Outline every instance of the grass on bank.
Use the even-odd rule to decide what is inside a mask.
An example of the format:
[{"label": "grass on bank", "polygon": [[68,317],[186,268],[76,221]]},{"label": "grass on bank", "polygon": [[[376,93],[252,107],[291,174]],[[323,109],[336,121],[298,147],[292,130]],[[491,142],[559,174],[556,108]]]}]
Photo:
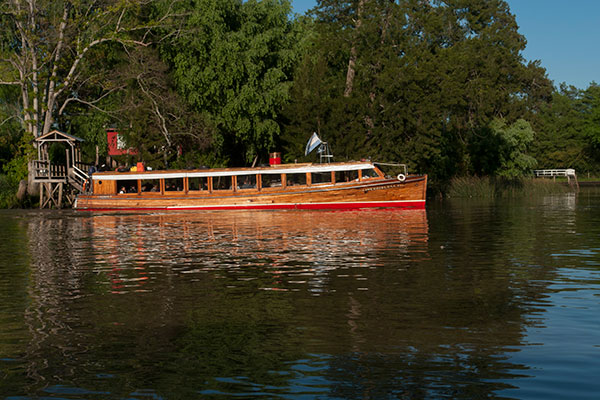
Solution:
[{"label": "grass on bank", "polygon": [[5,175],[0,174],[0,209],[11,208],[19,207],[19,203],[16,196],[18,186],[15,186],[13,182]]},{"label": "grass on bank", "polygon": [[556,182],[550,179],[544,179],[526,178],[511,180],[501,178],[479,177],[458,177],[451,181],[446,195],[451,198],[496,198],[556,194],[569,192],[574,189],[563,183]]}]

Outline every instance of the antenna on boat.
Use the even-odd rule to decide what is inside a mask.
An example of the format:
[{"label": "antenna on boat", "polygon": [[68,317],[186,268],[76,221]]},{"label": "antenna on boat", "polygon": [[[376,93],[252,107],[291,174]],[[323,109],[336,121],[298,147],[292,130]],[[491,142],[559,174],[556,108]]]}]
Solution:
[{"label": "antenna on boat", "polygon": [[318,136],[315,131],[307,143],[305,150],[305,157],[316,148],[320,158],[320,163],[325,163],[323,162],[330,163],[333,157],[331,153],[330,148],[327,142],[323,142]]}]

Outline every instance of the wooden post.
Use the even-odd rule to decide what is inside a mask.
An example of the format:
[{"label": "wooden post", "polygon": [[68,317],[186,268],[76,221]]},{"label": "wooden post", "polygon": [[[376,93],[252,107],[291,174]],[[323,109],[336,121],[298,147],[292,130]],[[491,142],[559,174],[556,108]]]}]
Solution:
[{"label": "wooden post", "polygon": [[66,166],[67,172],[66,170],[67,176],[71,173],[70,172],[71,161],[70,158],[69,151],[70,150],[66,149]]},{"label": "wooden post", "polygon": [[57,185],[59,185],[59,189],[58,198],[57,208],[60,209],[62,208],[62,204],[63,188],[63,184],[62,182]]},{"label": "wooden post", "polygon": [[44,204],[43,197],[44,188],[44,184],[42,183],[39,184],[40,188],[40,209],[42,209]]}]

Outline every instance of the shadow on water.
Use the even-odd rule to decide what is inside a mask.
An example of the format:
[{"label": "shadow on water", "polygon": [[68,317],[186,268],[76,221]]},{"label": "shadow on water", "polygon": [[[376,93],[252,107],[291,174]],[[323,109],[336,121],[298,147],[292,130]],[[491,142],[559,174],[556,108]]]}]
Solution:
[{"label": "shadow on water", "polygon": [[[526,352],[533,333],[548,326],[545,315],[554,305],[553,286],[564,280],[563,261],[575,249],[585,250],[588,270],[598,272],[598,244],[593,247],[588,235],[598,233],[599,198],[579,199],[566,196],[499,202],[459,202],[431,203],[426,211],[371,210],[335,212],[226,212],[141,215],[31,212],[2,213],[0,280],[0,394],[8,398],[208,398],[249,397],[322,399],[333,398],[430,398],[519,397],[521,382],[530,382],[535,393],[536,360],[517,356]],[[588,284],[587,276],[579,281],[580,288]],[[579,253],[570,259],[579,267]]]}]

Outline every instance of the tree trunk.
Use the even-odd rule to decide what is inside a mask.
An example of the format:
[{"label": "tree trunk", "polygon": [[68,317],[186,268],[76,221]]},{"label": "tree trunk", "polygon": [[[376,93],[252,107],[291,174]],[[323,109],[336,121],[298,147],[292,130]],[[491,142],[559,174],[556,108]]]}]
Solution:
[{"label": "tree trunk", "polygon": [[344,93],[344,97],[349,97],[353,90],[353,84],[355,75],[356,55],[357,51],[355,46],[353,45],[351,49],[351,52],[348,64],[347,72],[346,77],[346,83]]},{"label": "tree trunk", "polygon": [[29,161],[28,166],[28,174],[27,189],[27,193],[31,196],[35,196],[39,195],[40,191],[39,187],[39,183],[36,183],[34,179],[35,175],[34,167],[34,163]]},{"label": "tree trunk", "polygon": [[357,51],[356,44],[359,34],[359,30],[361,26],[362,22],[362,16],[365,3],[369,0],[360,0],[358,4],[356,25],[355,26],[354,38],[352,46],[350,50],[350,55],[346,77],[346,83],[344,93],[344,97],[348,97],[352,94],[353,88],[354,80],[356,72],[356,67]]}]

